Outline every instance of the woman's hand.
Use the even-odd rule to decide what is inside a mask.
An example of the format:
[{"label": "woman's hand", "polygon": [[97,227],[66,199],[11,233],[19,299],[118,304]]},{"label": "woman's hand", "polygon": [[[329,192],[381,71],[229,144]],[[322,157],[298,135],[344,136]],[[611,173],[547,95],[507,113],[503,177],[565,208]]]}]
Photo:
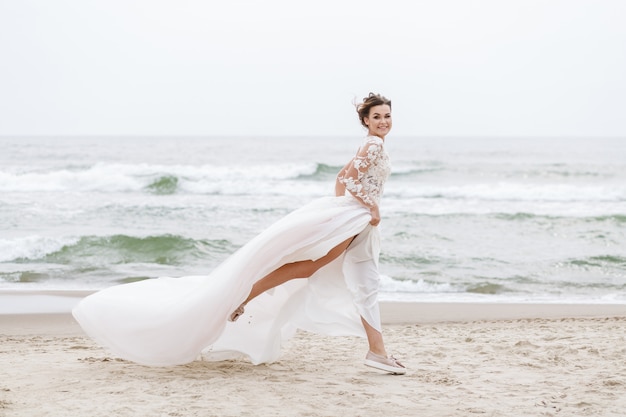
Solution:
[{"label": "woman's hand", "polygon": [[380,222],[380,215],[378,206],[377,205],[370,208],[370,212],[372,217],[369,223],[373,226],[377,226]]},{"label": "woman's hand", "polygon": [[338,180],[336,180],[335,189],[335,194],[337,197],[344,196],[346,188],[345,185]]}]

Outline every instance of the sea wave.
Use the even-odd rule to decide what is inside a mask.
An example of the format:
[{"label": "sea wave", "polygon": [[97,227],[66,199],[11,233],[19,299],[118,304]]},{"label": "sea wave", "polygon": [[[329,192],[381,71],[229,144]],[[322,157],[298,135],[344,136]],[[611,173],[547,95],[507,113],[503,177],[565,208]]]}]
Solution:
[{"label": "sea wave", "polygon": [[[32,193],[41,192],[63,192],[132,193],[160,195],[182,194],[261,195],[325,194],[339,167],[322,163],[287,163],[277,164],[212,166],[98,163],[88,167],[68,167],[46,171],[18,172],[0,171],[0,192]],[[416,174],[441,169],[441,167],[422,166],[416,167],[406,166],[396,171],[397,179],[386,186],[386,197],[406,199],[417,198],[459,200],[566,202],[570,201],[619,202],[626,201],[626,185],[620,182],[599,181],[579,184],[572,184],[565,182],[525,181],[475,182],[463,184],[464,179],[422,183],[413,178]]]},{"label": "sea wave", "polygon": [[[626,271],[626,256],[622,256],[609,254],[604,255],[599,255],[581,258],[572,259],[566,262],[566,264],[586,269],[597,268],[604,270],[609,270],[614,271],[617,269],[622,271]],[[626,272],[622,275],[626,276]]]},{"label": "sea wave", "polygon": [[302,164],[294,163],[238,166],[219,166],[207,165],[199,166],[177,165],[121,164],[98,163],[93,166],[55,169],[44,172],[39,171],[27,172],[14,172],[0,171],[0,192],[41,192],[70,191],[129,192],[144,191],[167,194],[177,191],[208,193],[215,192],[237,183],[247,185],[274,180],[296,179],[300,177],[324,175],[326,171],[334,168],[321,164]]},{"label": "sea wave", "polygon": [[380,291],[388,293],[458,293],[464,290],[449,283],[444,283],[430,282],[423,279],[415,280],[406,279],[402,280],[393,278],[386,275],[380,275]]},{"label": "sea wave", "polygon": [[[545,220],[553,221],[561,219],[572,219],[572,216],[536,214],[525,212],[517,212],[513,213],[490,213],[489,216],[497,219],[511,221]],[[578,216],[576,219],[583,222],[592,223],[603,223],[605,222],[619,224],[626,223],[626,215],[615,214],[617,215],[586,216]],[[449,216],[454,217],[463,216],[471,216],[474,214],[455,214],[446,215]]]},{"label": "sea wave", "polygon": [[34,235],[13,239],[0,239],[0,262],[9,262],[19,260],[40,259],[50,254],[61,250],[67,246],[75,245],[80,239],[75,237],[64,237],[58,238]]},{"label": "sea wave", "polygon": [[416,184],[409,187],[405,184],[391,184],[386,190],[386,197],[392,197],[464,200],[509,201],[534,201],[555,202],[582,201],[615,202],[626,201],[626,186],[618,184],[592,184],[582,185],[549,183],[545,184],[537,184],[509,182],[489,183],[471,184],[458,186]]},{"label": "sea wave", "polygon": [[296,179],[313,180],[327,180],[336,176],[338,172],[342,169],[342,166],[338,166],[321,163],[317,163],[315,169],[313,173],[306,172],[298,175]]},{"label": "sea wave", "polygon": [[194,239],[181,236],[168,234],[142,237],[119,235],[107,236],[62,237],[58,238],[37,236],[0,240],[0,262],[31,263],[40,262],[65,265],[76,264],[104,265],[109,264],[136,263],[147,263],[173,265],[181,264],[193,258],[198,259],[211,259],[217,254],[230,253],[236,249],[231,242],[224,240]]},{"label": "sea wave", "polygon": [[402,179],[421,176],[425,174],[428,174],[440,172],[450,169],[442,163],[421,163],[416,166],[413,164],[408,165],[408,164],[397,166],[394,165],[391,174],[392,177]]},{"label": "sea wave", "polygon": [[517,180],[546,181],[568,181],[613,179],[626,173],[623,167],[617,166],[595,165],[570,166],[563,164],[547,164],[543,165],[525,164],[512,166],[495,163],[470,164],[462,163],[454,163],[442,160],[438,161],[427,160],[423,161],[405,161],[393,165],[392,177],[418,177],[427,174],[441,173],[459,178],[488,178],[513,181]]}]

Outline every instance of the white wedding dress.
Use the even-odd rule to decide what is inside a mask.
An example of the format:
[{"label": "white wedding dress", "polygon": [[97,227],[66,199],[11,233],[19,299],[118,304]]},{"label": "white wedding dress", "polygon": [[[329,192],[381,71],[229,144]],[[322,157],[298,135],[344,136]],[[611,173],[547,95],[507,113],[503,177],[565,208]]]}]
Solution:
[{"label": "white wedding dress", "polygon": [[[145,365],[164,366],[183,364],[196,360],[200,355],[206,360],[218,360],[246,356],[255,364],[278,360],[282,343],[298,329],[330,335],[365,335],[360,316],[376,329],[381,329],[377,297],[379,281],[378,269],[379,241],[378,228],[370,226],[371,213],[359,200],[366,203],[379,203],[384,183],[390,172],[389,160],[380,138],[368,136],[353,159],[340,174],[339,179],[346,187],[346,196],[320,198],[289,214],[271,226],[238,250],[208,275],[173,278],[165,277],[110,287],[85,298],[73,309],[73,315],[90,337],[119,357]],[[310,279],[294,279],[259,296],[247,304],[245,312],[235,323],[226,319],[246,298],[255,282],[286,263],[320,258],[335,246],[353,236],[357,236],[343,255],[319,270]]]}]

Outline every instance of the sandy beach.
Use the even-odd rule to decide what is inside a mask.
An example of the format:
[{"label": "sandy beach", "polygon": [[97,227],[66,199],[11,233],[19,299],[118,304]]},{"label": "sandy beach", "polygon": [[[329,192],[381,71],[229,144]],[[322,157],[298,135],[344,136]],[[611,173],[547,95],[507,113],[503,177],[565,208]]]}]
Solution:
[{"label": "sandy beach", "polygon": [[[284,348],[282,358],[275,363],[255,366],[244,360],[217,362],[198,360],[187,365],[167,368],[146,367],[115,358],[87,338],[68,312],[61,311],[73,294],[53,294],[64,299],[47,311],[0,313],[0,416],[339,416],[472,416],[623,416],[626,403],[626,305],[588,304],[394,303],[383,303],[381,307],[388,349],[410,369],[406,376],[391,376],[361,365],[367,348],[364,340],[350,337],[329,337],[300,332]],[[0,296],[5,306],[20,298],[23,294],[4,292]],[[30,293],[36,299],[45,295]]]}]

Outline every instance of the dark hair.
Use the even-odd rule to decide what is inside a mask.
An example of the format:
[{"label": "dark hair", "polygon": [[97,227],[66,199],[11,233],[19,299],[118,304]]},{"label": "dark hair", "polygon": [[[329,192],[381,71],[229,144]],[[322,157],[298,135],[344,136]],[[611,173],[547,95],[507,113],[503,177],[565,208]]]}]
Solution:
[{"label": "dark hair", "polygon": [[355,104],[357,113],[358,113],[361,124],[366,128],[368,127],[365,123],[364,118],[369,117],[369,113],[372,107],[380,105],[388,105],[391,109],[391,101],[383,96],[379,94],[375,94],[370,92],[368,96],[363,99],[362,103]]}]

